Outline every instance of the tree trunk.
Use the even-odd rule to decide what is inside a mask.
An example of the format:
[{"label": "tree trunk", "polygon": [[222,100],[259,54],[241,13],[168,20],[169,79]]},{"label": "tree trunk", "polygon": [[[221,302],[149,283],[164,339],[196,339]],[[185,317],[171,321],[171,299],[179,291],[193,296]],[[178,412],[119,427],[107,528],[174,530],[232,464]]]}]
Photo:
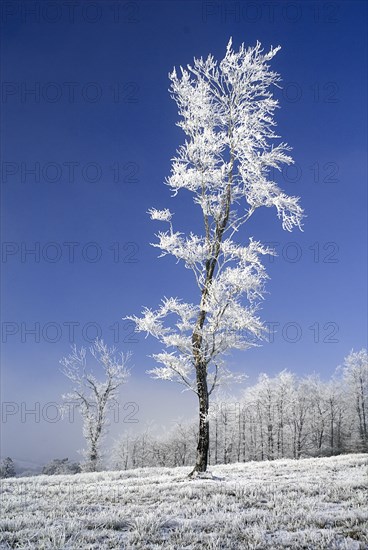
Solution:
[{"label": "tree trunk", "polygon": [[330,452],[333,456],[335,448],[334,443],[334,418],[332,415],[331,419],[330,428]]},{"label": "tree trunk", "polygon": [[216,412],[215,421],[215,464],[218,464],[218,416]]},{"label": "tree trunk", "polygon": [[[213,256],[206,261],[206,277],[202,292],[200,309],[195,329],[192,335],[192,342],[193,356],[195,364],[197,388],[197,392],[199,400],[199,430],[196,463],[194,468],[190,475],[191,478],[196,472],[205,472],[208,464],[209,436],[209,423],[208,419],[209,401],[209,395],[207,381],[207,364],[202,354],[202,331],[205,321],[207,312],[205,306],[209,291],[211,286],[220,252],[222,239],[229,218],[231,198],[232,166],[231,167],[226,193],[225,210],[222,220],[216,223],[216,228],[214,242],[210,244],[213,252]],[[233,164],[233,156],[230,164]]]},{"label": "tree trunk", "polygon": [[97,471],[98,461],[98,456],[97,443],[96,441],[92,441],[88,456],[87,470],[93,472]]},{"label": "tree trunk", "polygon": [[208,417],[209,403],[209,399],[207,383],[206,366],[202,364],[197,370],[197,386],[199,402],[199,428],[196,461],[193,471],[189,474],[191,478],[197,473],[205,472],[208,464],[209,438],[209,422]]},{"label": "tree trunk", "polygon": [[365,401],[363,385],[363,381],[361,377],[359,381],[360,383],[360,398],[361,402],[362,422],[362,426],[363,442],[364,446],[366,446],[368,442],[367,423],[366,418]]},{"label": "tree trunk", "polygon": [[245,412],[246,411],[242,410],[242,452],[243,462],[245,462],[246,452],[246,421]]},{"label": "tree trunk", "polygon": [[297,459],[299,460],[301,457],[301,452],[302,448],[301,441],[301,431],[298,432],[297,449]]},{"label": "tree trunk", "polygon": [[241,426],[241,417],[240,410],[239,408],[238,421],[238,436],[237,455],[237,461],[240,462],[241,444],[242,433]]}]

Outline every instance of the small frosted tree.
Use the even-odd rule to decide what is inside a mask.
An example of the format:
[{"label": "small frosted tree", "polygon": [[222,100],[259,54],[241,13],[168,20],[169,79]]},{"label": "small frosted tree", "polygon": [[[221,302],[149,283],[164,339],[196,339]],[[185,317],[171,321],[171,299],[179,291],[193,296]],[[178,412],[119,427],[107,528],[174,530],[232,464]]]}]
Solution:
[{"label": "small frosted tree", "polygon": [[14,465],[13,461],[10,457],[6,457],[1,461],[0,466],[0,478],[4,478],[15,477],[16,474]]},{"label": "small frosted tree", "polygon": [[153,208],[149,210],[152,219],[168,223],[169,230],[157,233],[158,243],[153,245],[161,249],[161,256],[170,254],[192,271],[199,289],[199,299],[194,303],[185,303],[177,298],[165,298],[157,310],[144,309],[141,317],[129,316],[136,324],[136,330],[146,332],[158,339],[165,346],[162,352],[153,356],[160,365],[149,372],[156,378],[177,381],[197,394],[199,401],[199,432],[196,463],[192,474],[206,471],[209,445],[209,397],[216,386],[233,376],[225,367],[224,355],[232,349],[248,348],[256,344],[263,335],[264,327],[257,314],[258,305],[264,294],[264,286],[267,276],[260,257],[273,252],[251,237],[247,245],[235,242],[234,237],[259,207],[275,207],[284,229],[290,232],[295,226],[300,228],[303,212],[298,203],[299,199],[285,194],[272,179],[272,173],[293,162],[289,155],[290,147],[282,142],[276,143],[275,122],[273,116],[278,104],[271,91],[271,86],[278,86],[280,79],[278,74],[270,70],[268,63],[281,47],[273,48],[264,54],[260,44],[246,49],[243,44],[238,51],[234,51],[230,40],[223,60],[218,64],[211,54],[207,59],[194,59],[194,65],[170,74],[172,96],[177,104],[181,119],[178,124],[187,136],[173,161],[172,172],[166,182],[175,196],[182,189],[192,193],[194,202],[201,209],[203,217],[203,234],[190,233],[186,236],[172,228],[172,214],[169,209],[159,210]]},{"label": "small frosted tree", "polygon": [[71,392],[63,396],[64,401],[79,408],[83,421],[83,433],[87,443],[85,469],[89,471],[95,471],[99,465],[100,457],[100,446],[102,437],[106,434],[109,422],[108,413],[117,403],[117,399],[120,386],[127,381],[129,373],[127,367],[130,355],[121,353],[117,358],[115,347],[109,348],[101,339],[96,339],[89,352],[103,372],[103,381],[99,380],[87,366],[86,349],[82,347],[79,351],[75,345],[72,346],[72,353],[60,360],[62,373],[74,384]]}]

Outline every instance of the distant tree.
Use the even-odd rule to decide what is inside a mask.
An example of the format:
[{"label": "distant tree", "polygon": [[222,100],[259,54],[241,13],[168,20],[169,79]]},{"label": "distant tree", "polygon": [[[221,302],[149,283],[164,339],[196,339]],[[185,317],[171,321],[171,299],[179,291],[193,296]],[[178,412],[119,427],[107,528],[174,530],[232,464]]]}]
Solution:
[{"label": "distant tree", "polygon": [[265,455],[268,460],[273,460],[275,457],[275,443],[277,426],[276,393],[276,387],[275,380],[270,378],[267,374],[261,374],[259,378],[257,386],[258,392],[258,409],[263,420],[264,428],[264,449]]},{"label": "distant tree", "polygon": [[191,233],[187,236],[173,230],[170,210],[150,209],[151,219],[169,223],[170,230],[158,233],[159,242],[155,246],[161,249],[161,256],[169,254],[184,262],[185,267],[192,270],[199,289],[199,298],[196,304],[182,302],[176,298],[164,299],[158,310],[144,309],[141,317],[128,317],[136,323],[136,330],[150,334],[163,344],[166,350],[153,356],[160,365],[149,372],[156,378],[177,381],[197,393],[199,406],[199,426],[196,461],[191,475],[206,471],[208,461],[210,396],[215,387],[232,376],[225,366],[224,355],[232,349],[248,348],[256,344],[264,333],[264,327],[257,314],[257,308],[264,295],[264,286],[267,276],[259,257],[272,252],[253,239],[245,246],[232,239],[259,207],[275,207],[284,229],[290,231],[296,226],[300,228],[303,212],[298,203],[299,199],[285,195],[272,179],[273,171],[293,162],[288,153],[291,148],[282,142],[274,144],[278,137],[274,130],[276,124],[273,117],[278,104],[270,88],[279,85],[279,75],[270,70],[268,63],[281,47],[273,48],[267,53],[263,53],[260,43],[247,49],[242,44],[238,52],[234,51],[230,40],[223,60],[218,64],[210,54],[206,60],[197,59],[178,75],[175,69],[170,75],[172,95],[176,102],[182,119],[178,124],[187,136],[185,143],[178,149],[167,184],[175,195],[182,189],[192,192],[194,201],[201,210],[203,221],[203,235]]},{"label": "distant tree", "polygon": [[318,375],[309,376],[309,384],[311,392],[310,411],[310,453],[314,456],[323,456],[325,453],[325,445],[328,437],[329,411],[326,394],[326,385],[323,383]]},{"label": "distant tree", "polygon": [[81,467],[77,462],[70,463],[68,458],[61,459],[54,459],[49,463],[42,467],[42,474],[47,475],[75,474],[80,473],[81,471]]},{"label": "distant tree", "polygon": [[140,434],[126,433],[115,444],[112,450],[110,463],[113,468],[118,469],[127,469],[143,467],[159,466],[168,467],[185,466],[191,464],[195,455],[195,443],[197,438],[195,431],[196,426],[192,423],[183,424],[177,421],[169,430],[165,429],[159,434],[154,435],[152,432],[152,426],[147,426]]},{"label": "distant tree", "polygon": [[293,458],[300,459],[306,450],[307,442],[309,435],[308,428],[311,412],[311,401],[312,399],[311,390],[308,378],[298,380],[293,394],[293,398],[291,406],[291,422],[293,430],[292,438],[293,454]]},{"label": "distant tree", "polygon": [[328,454],[331,455],[340,454],[343,450],[343,421],[346,414],[344,396],[344,391],[340,380],[334,378],[324,384],[324,391],[327,414],[328,426]]},{"label": "distant tree", "polygon": [[112,450],[111,457],[111,464],[113,468],[120,470],[126,470],[131,467],[130,461],[131,459],[131,455],[130,446],[131,438],[129,433],[125,433],[120,440],[116,442]]},{"label": "distant tree", "polygon": [[364,348],[358,352],[351,351],[349,355],[345,358],[343,368],[343,375],[351,396],[354,405],[357,430],[359,435],[360,445],[363,450],[368,450],[368,357],[367,350]]},{"label": "distant tree", "polygon": [[73,384],[73,390],[63,397],[64,401],[76,404],[79,408],[83,421],[83,431],[87,444],[85,469],[89,471],[95,471],[98,467],[100,459],[100,445],[102,437],[106,434],[109,423],[108,414],[113,405],[117,405],[117,399],[120,386],[127,381],[129,373],[127,366],[130,355],[121,353],[119,357],[115,355],[117,349],[107,347],[103,340],[97,339],[90,348],[90,353],[102,370],[103,376],[102,382],[87,368],[86,349],[82,347],[79,351],[74,344],[72,348],[72,353],[60,360],[62,372]]},{"label": "distant tree", "polygon": [[290,415],[295,387],[295,376],[286,370],[282,370],[274,379],[275,387],[275,396],[276,410],[277,426],[276,449],[277,458],[282,458],[287,456],[288,433],[290,430],[290,423],[291,425]]},{"label": "distant tree", "polygon": [[15,477],[16,473],[15,471],[15,467],[13,461],[10,457],[6,457],[1,461],[0,466],[0,478],[6,478]]}]

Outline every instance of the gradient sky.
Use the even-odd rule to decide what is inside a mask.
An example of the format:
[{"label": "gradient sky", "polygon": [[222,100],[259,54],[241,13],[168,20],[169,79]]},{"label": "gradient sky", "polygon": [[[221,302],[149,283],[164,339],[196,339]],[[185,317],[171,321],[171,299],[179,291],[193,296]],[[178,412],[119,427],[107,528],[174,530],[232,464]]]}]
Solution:
[{"label": "gradient sky", "polygon": [[[326,380],[352,348],[357,350],[367,345],[366,270],[366,122],[366,2],[216,2],[212,1],[66,2],[2,2],[2,128],[2,400],[13,405],[14,415],[4,418],[1,454],[36,463],[60,456],[77,457],[76,450],[83,446],[79,422],[47,422],[48,403],[57,402],[69,386],[59,370],[59,359],[69,352],[71,342],[86,346],[99,330],[106,342],[133,353],[131,382],[121,390],[121,405],[137,402],[139,423],[129,426],[123,421],[113,426],[114,435],[141,428],[149,421],[168,426],[177,418],[195,414],[195,399],[172,384],[150,380],[144,371],[153,365],[147,355],[159,349],[155,340],[132,334],[132,326],[121,320],[124,315],[140,313],[142,306],[156,307],[163,296],[176,296],[195,301],[197,294],[190,272],[170,258],[157,259],[158,251],[149,245],[161,224],[151,221],[146,213],[151,206],[173,210],[176,230],[199,230],[199,214],[187,193],[173,199],[163,181],[170,171],[170,160],[185,136],[176,125],[177,109],[168,92],[168,71],[209,53],[221,60],[230,35],[235,48],[260,41],[266,49],[281,44],[282,48],[271,64],[282,76],[284,89],[276,92],[281,108],[276,113],[280,136],[292,146],[296,165],[277,179],[286,192],[300,196],[307,216],[303,232],[284,233],[273,209],[259,210],[241,235],[275,243],[278,258],[265,260],[270,279],[261,317],[276,328],[270,343],[229,358],[232,366],[247,373],[253,383],[261,371],[272,375],[285,368],[302,375],[317,372]],[[40,406],[40,418],[25,411]]]}]

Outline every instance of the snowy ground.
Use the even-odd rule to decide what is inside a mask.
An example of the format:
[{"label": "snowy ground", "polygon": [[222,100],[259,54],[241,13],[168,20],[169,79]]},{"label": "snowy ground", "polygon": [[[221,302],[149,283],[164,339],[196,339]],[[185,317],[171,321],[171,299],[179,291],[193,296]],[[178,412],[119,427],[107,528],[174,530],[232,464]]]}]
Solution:
[{"label": "snowy ground", "polygon": [[346,455],[326,459],[284,460],[211,467],[215,479],[187,480],[188,468],[160,468],[86,474],[71,476],[44,476],[3,480],[0,548],[45,549],[176,549],[226,549],[230,550],[291,548],[296,549],[368,549],[368,492],[367,455]]}]

